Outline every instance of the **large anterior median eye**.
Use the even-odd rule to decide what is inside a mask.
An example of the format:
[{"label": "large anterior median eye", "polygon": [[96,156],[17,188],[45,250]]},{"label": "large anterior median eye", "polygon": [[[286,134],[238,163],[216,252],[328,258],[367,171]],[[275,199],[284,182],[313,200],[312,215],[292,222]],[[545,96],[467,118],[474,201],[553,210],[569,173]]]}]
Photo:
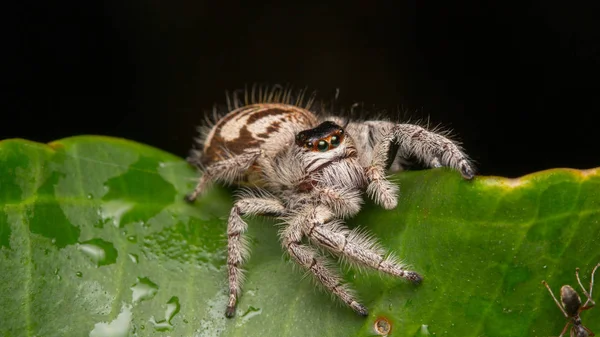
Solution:
[{"label": "large anterior median eye", "polygon": [[318,150],[322,152],[324,152],[328,150],[329,148],[329,146],[327,142],[323,140],[320,140],[317,145]]},{"label": "large anterior median eye", "polygon": [[340,137],[336,135],[335,135],[331,137],[330,140],[332,146],[335,147],[339,146],[340,142]]}]

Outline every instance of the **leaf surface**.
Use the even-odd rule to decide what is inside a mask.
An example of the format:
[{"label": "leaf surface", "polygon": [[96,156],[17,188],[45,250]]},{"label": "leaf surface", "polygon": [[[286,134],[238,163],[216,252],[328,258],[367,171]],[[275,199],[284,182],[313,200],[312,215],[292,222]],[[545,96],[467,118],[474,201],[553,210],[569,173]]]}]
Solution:
[{"label": "leaf surface", "polygon": [[[230,190],[216,187],[191,206],[182,199],[193,187],[198,173],[181,159],[151,147],[116,138],[85,136],[64,139],[47,145],[21,140],[0,141],[0,336],[369,336],[378,335],[374,325],[391,329],[390,336],[558,336],[566,320],[540,281],[547,280],[557,296],[562,284],[570,284],[585,298],[575,279],[575,268],[580,266],[583,283],[588,287],[591,270],[600,260],[600,170],[553,169],[518,178],[478,177],[472,182],[462,180],[457,173],[442,169],[402,173],[393,177],[402,186],[399,208],[388,212],[368,202],[361,214],[347,221],[350,227],[363,226],[425,277],[419,286],[371,272],[342,269],[371,314],[363,319],[322,292],[283,256],[274,219],[249,219],[249,232],[252,254],[246,266],[248,272],[236,318],[228,320],[223,316],[226,302],[226,221],[232,202]],[[582,313],[583,324],[600,334],[600,308]]]}]

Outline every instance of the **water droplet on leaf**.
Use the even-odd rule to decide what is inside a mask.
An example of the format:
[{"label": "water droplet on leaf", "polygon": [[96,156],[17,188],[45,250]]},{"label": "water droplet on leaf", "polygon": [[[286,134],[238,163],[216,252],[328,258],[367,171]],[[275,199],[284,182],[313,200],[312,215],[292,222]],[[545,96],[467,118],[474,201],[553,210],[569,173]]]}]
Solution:
[{"label": "water droplet on leaf", "polygon": [[158,290],[158,285],[154,283],[146,277],[141,278],[137,277],[137,283],[133,285],[130,289],[132,290],[132,299],[134,303],[145,300],[152,299],[156,294]]},{"label": "water droplet on leaf", "polygon": [[109,323],[96,323],[93,330],[90,332],[89,337],[128,337],[132,328],[131,322],[132,316],[131,307],[129,306],[123,305],[121,311],[115,320],[114,320]]},{"label": "water droplet on leaf", "polygon": [[123,215],[134,207],[134,204],[132,203],[120,200],[111,200],[103,204],[99,213],[102,218],[105,222],[112,221],[112,223],[116,228],[121,226],[120,222]]},{"label": "water droplet on leaf", "polygon": [[430,335],[430,333],[428,329],[428,325],[423,324],[421,327],[420,331],[421,335]]},{"label": "water droplet on leaf", "polygon": [[129,254],[128,255],[132,262],[137,264],[139,262],[139,258],[138,255],[131,253]]},{"label": "water droplet on leaf", "polygon": [[250,319],[259,315],[263,312],[261,308],[256,308],[252,306],[249,306],[247,310],[240,316],[241,320],[236,324],[238,327],[246,323]]},{"label": "water droplet on leaf", "polygon": [[167,308],[165,313],[165,317],[168,322],[170,323],[170,322],[177,313],[179,313],[180,309],[180,305],[178,297],[174,296],[167,302]]},{"label": "water droplet on leaf", "polygon": [[153,316],[149,321],[153,324],[156,331],[168,331],[173,329],[173,324],[172,326],[171,321],[176,314],[180,312],[180,306],[178,297],[174,296],[167,302],[167,308],[165,312],[165,320],[156,321]]},{"label": "water droplet on leaf", "polygon": [[108,265],[116,262],[118,254],[112,243],[105,241],[101,239],[93,239],[82,243],[77,246],[77,248],[90,258],[98,267],[104,265]]}]

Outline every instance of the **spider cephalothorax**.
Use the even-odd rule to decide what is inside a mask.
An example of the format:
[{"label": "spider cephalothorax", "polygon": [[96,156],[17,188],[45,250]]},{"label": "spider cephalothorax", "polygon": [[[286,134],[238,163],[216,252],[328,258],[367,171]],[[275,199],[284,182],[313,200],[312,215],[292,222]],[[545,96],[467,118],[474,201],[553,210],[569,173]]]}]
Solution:
[{"label": "spider cephalothorax", "polygon": [[344,139],[344,130],[339,126],[333,122],[329,121],[325,121],[313,129],[306,130],[299,132],[296,136],[296,145],[303,147],[312,151],[326,152],[327,151],[337,147],[341,144]]},{"label": "spider cephalothorax", "polygon": [[[203,173],[188,200],[192,201],[206,189],[208,183],[215,181],[244,185],[231,211],[227,224],[229,292],[226,316],[233,317],[242,281],[242,265],[250,253],[243,235],[247,227],[242,215],[266,215],[278,217],[283,223],[280,235],[282,247],[294,261],[314,276],[318,283],[361,315],[368,315],[367,309],[359,303],[351,290],[317,247],[322,248],[355,264],[367,267],[417,283],[423,279],[417,272],[406,270],[394,255],[384,249],[370,236],[363,231],[349,228],[341,220],[359,213],[365,192],[377,203],[386,209],[393,209],[397,204],[398,187],[386,179],[386,168],[402,169],[402,158],[415,157],[429,167],[448,166],[458,170],[466,180],[474,177],[474,170],[460,147],[446,137],[413,124],[398,124],[384,120],[364,121],[352,121],[331,115],[323,115],[311,111],[312,99],[302,105],[302,93],[292,104],[290,91],[275,89],[260,91],[259,97],[241,103],[236,98],[229,112],[203,133],[198,150],[194,150],[188,160],[199,167]],[[308,238],[309,244],[302,242],[303,238]]]}]

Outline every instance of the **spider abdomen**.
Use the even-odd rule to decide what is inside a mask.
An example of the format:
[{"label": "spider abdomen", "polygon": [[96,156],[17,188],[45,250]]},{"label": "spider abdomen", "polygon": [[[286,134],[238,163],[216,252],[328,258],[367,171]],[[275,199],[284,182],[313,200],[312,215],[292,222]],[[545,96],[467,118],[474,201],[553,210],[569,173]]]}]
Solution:
[{"label": "spider abdomen", "polygon": [[294,105],[277,103],[265,103],[263,104],[253,104],[236,109],[230,112],[218,121],[206,136],[201,154],[200,164],[206,166],[242,153],[250,149],[261,149],[268,153],[276,153],[287,144],[286,134],[290,134],[293,142],[293,132],[299,128],[312,128],[317,122],[316,116],[308,110]]}]

